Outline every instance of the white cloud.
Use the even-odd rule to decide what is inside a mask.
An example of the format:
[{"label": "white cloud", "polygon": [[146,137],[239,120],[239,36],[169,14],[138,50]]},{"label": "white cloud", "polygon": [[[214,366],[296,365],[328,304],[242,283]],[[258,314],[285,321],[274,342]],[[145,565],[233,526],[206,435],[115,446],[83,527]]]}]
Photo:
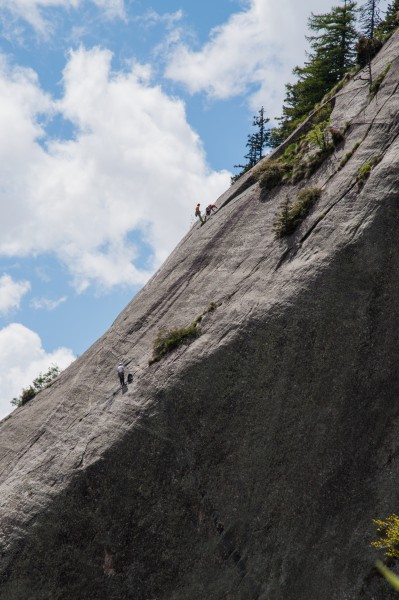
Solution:
[{"label": "white cloud", "polygon": [[22,297],[30,290],[30,283],[27,281],[14,281],[9,275],[5,274],[0,277],[0,314],[6,314],[12,309],[19,308]]},{"label": "white cloud", "polygon": [[273,0],[249,0],[246,9],[232,15],[226,23],[212,30],[206,44],[197,52],[181,42],[173,50],[166,71],[166,77],[186,85],[190,93],[205,92],[211,97],[217,99],[226,99],[252,91],[251,105],[255,110],[264,104],[270,117],[279,116],[284,96],[284,86],[287,81],[292,80],[292,70],[295,65],[303,63],[305,57],[304,46],[307,20],[312,11],[317,14],[331,9],[331,0],[281,0],[278,4]]},{"label": "white cloud", "polygon": [[62,304],[68,299],[64,296],[54,300],[45,297],[39,298],[33,298],[30,302],[30,306],[36,310],[44,309],[51,311],[53,310]]},{"label": "white cloud", "polygon": [[43,14],[49,8],[77,9],[86,2],[90,2],[94,4],[106,14],[109,18],[118,17],[123,18],[125,13],[124,10],[124,0],[0,0],[0,15],[4,20],[4,12],[6,11],[10,14],[27,22],[42,35],[47,35],[51,29],[51,24],[45,18]]},{"label": "white cloud", "polygon": [[59,348],[50,353],[46,352],[37,333],[18,323],[13,323],[0,330],[0,363],[2,367],[0,373],[0,419],[5,416],[14,409],[10,403],[13,397],[17,397],[21,394],[22,388],[27,387],[41,372],[45,373],[52,364],[56,364],[63,371],[75,358],[71,350],[66,348]]},{"label": "white cloud", "polygon": [[[63,76],[64,96],[57,102],[42,92],[33,70],[9,67],[4,59],[0,61],[0,173],[0,201],[3,208],[0,226],[0,255],[23,256],[51,253],[69,267],[76,289],[81,291],[94,282],[107,288],[120,284],[144,284],[152,270],[164,260],[187,228],[193,205],[200,199],[203,204],[214,199],[229,185],[229,173],[210,171],[199,136],[187,124],[184,102],[167,96],[159,86],[151,86],[148,80],[151,71],[141,65],[131,64],[125,72],[112,72],[111,53],[97,48],[88,51],[82,48],[70,54]],[[76,126],[75,138],[68,141],[48,139],[42,124],[57,112]],[[131,240],[139,236],[152,251],[149,264],[140,261],[140,244]]]},{"label": "white cloud", "polygon": [[134,17],[134,21],[140,24],[145,28],[151,28],[159,24],[164,24],[168,28],[174,27],[175,23],[181,20],[183,16],[183,10],[178,10],[173,13],[163,13],[161,14],[156,11],[150,8],[144,15],[140,16]]}]

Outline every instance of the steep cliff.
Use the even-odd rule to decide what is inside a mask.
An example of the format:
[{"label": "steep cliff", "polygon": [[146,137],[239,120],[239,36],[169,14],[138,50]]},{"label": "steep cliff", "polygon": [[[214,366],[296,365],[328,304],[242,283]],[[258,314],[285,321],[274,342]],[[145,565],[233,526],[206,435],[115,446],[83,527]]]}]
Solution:
[{"label": "steep cliff", "polygon": [[[194,226],[158,272],[117,319],[110,330],[47,389],[0,424],[0,492],[1,514],[0,598],[10,600],[121,600],[322,600],[383,599],[392,597],[387,585],[374,571],[375,551],[368,546],[375,533],[370,519],[399,511],[399,250],[399,34],[394,34],[373,62],[374,78],[392,63],[375,96],[371,98],[367,83],[359,73],[335,96],[332,125],[346,132],[343,141],[310,178],[263,193],[248,173],[218,200],[219,211],[202,227]],[[320,188],[323,195],[294,234],[278,241],[271,228],[283,200],[308,187]],[[202,318],[202,336],[150,366],[153,339],[161,328],[186,326],[206,310],[210,302],[222,303]],[[137,375],[125,394],[119,391],[115,368],[120,359]],[[357,182],[359,170],[377,158],[363,186]]]}]

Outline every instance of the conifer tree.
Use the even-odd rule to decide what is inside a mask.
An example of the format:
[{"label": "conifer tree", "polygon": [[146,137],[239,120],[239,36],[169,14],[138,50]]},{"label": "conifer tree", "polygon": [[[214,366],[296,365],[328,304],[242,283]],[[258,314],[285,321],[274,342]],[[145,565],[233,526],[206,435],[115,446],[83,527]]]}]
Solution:
[{"label": "conifer tree", "polygon": [[257,127],[257,131],[253,134],[248,134],[246,147],[248,148],[248,152],[244,157],[247,162],[243,165],[234,165],[234,168],[240,168],[241,172],[231,178],[232,183],[261,160],[264,156],[263,149],[269,145],[270,135],[270,129],[266,129],[266,125],[271,120],[264,115],[264,109],[263,105],[256,115],[253,118],[252,126]]},{"label": "conifer tree", "polygon": [[255,151],[255,158],[257,163],[263,156],[263,150],[268,144],[270,136],[270,131],[265,128],[270,119],[264,116],[264,107],[262,106],[258,113],[258,115],[253,117],[253,121],[252,125],[258,129],[256,133],[253,137],[252,143]]},{"label": "conifer tree", "polygon": [[271,133],[271,145],[283,140],[313,108],[333,86],[343,78],[347,70],[355,64],[355,42],[358,36],[355,26],[357,8],[356,2],[349,0],[344,0],[343,5],[335,7],[328,13],[317,15],[312,14],[309,20],[309,29],[315,34],[307,37],[312,50],[308,53],[308,60],[302,68],[298,66],[292,71],[297,78],[295,84],[286,84],[286,96],[280,126]]},{"label": "conifer tree", "polygon": [[372,75],[371,62],[382,46],[382,42],[374,36],[381,21],[379,7],[380,0],[366,0],[360,10],[361,14],[360,20],[363,28],[363,34],[360,38],[357,45],[357,61],[360,66],[368,66],[368,79],[370,87],[372,86]]},{"label": "conifer tree", "polygon": [[361,7],[360,11],[361,15],[360,20],[362,27],[362,31],[363,35],[369,39],[373,39],[375,35],[376,30],[381,21],[379,7],[380,0],[366,0],[364,4]]},{"label": "conifer tree", "polygon": [[389,34],[397,28],[399,24],[399,0],[392,0],[388,6],[383,20],[379,24],[377,28],[376,35],[382,35]]}]

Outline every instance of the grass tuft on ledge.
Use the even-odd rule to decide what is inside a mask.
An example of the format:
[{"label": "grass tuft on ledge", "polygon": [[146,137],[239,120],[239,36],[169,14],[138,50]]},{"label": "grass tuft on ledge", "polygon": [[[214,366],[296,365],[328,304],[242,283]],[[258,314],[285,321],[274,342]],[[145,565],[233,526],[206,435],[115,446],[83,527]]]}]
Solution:
[{"label": "grass tuft on ledge", "polygon": [[274,160],[268,160],[263,162],[255,168],[254,173],[259,182],[259,185],[262,191],[269,191],[283,183],[286,176],[291,170],[290,166],[285,162]]},{"label": "grass tuft on ledge", "polygon": [[189,344],[201,335],[201,330],[197,325],[198,319],[187,327],[159,331],[153,343],[153,356],[149,363],[149,365],[159,361],[162,357],[166,355],[183,344],[187,345]]},{"label": "grass tuft on ledge", "polygon": [[373,156],[369,161],[364,164],[358,169],[357,174],[356,180],[360,189],[363,187],[370,175],[373,169],[381,160],[383,156]]},{"label": "grass tuft on ledge", "polygon": [[372,100],[379,90],[380,87],[387,74],[391,67],[391,63],[389,63],[381,73],[377,76],[373,82],[370,87],[370,101]]},{"label": "grass tuft on ledge", "polygon": [[357,149],[360,145],[361,141],[359,139],[352,147],[349,151],[344,154],[340,162],[338,170],[340,170],[343,168],[353,155]]},{"label": "grass tuft on ledge", "polygon": [[211,301],[208,305],[205,311],[194,320],[189,326],[185,327],[166,330],[163,329],[159,331],[153,343],[153,356],[149,361],[149,365],[159,361],[163,357],[182,345],[188,345],[191,343],[201,335],[201,330],[199,326],[206,314],[213,312],[223,304],[219,301]]}]

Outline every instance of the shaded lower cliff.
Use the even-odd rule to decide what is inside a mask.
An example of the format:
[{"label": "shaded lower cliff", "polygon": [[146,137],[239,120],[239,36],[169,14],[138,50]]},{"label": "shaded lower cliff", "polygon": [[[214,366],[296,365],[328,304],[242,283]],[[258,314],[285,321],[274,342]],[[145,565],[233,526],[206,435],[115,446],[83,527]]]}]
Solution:
[{"label": "shaded lower cliff", "polygon": [[[399,37],[392,38],[374,61],[375,74],[391,61],[392,67],[374,99],[370,99],[366,82],[354,78],[336,97],[332,123],[349,128],[343,144],[307,182],[277,188],[264,196],[256,184],[236,195],[233,187],[219,201],[220,210],[203,228],[194,227],[155,276],[118,318],[110,330],[51,386],[0,424],[0,595],[1,599],[158,600],[357,600],[394,598],[387,585],[373,570],[376,553],[368,544],[375,535],[371,520],[399,510],[399,158],[399,59]],[[286,240],[276,241],[271,226],[284,197],[310,185],[322,189],[321,199],[297,232]],[[214,300],[223,304],[203,319],[201,338],[149,367],[153,339],[160,328],[187,325]],[[126,395],[118,391],[116,365],[121,358],[138,375]],[[362,188],[356,182],[358,169],[375,154],[382,158]],[[360,139],[360,146],[342,169],[342,157]]]}]

